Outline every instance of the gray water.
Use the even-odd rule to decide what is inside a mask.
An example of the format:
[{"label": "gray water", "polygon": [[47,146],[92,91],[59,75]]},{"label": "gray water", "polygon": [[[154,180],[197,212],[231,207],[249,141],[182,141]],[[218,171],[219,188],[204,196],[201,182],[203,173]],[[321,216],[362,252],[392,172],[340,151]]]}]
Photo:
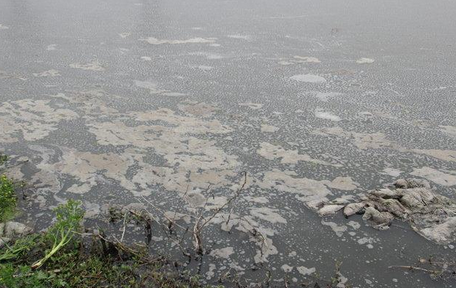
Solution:
[{"label": "gray water", "polygon": [[[15,171],[14,177],[27,179],[36,189],[33,199],[41,211],[29,211],[30,219],[38,219],[58,203],[70,198],[82,199],[89,219],[99,219],[109,204],[145,204],[145,198],[174,216],[196,215],[202,211],[208,215],[228,200],[243,182],[243,172],[247,172],[247,185],[230,209],[216,216],[205,236],[213,251],[206,258],[202,273],[210,284],[229,270],[240,274],[247,283],[261,280],[265,268],[271,270],[278,287],[284,277],[300,281],[314,271],[327,278],[331,276],[336,261],[342,261],[341,272],[354,287],[454,287],[453,281],[433,280],[427,275],[388,267],[392,265],[412,265],[421,257],[453,255],[452,246],[437,245],[416,234],[407,223],[396,222],[388,231],[378,231],[366,226],[360,217],[346,219],[340,214],[322,218],[315,211],[319,203],[332,200],[351,201],[369,190],[381,188],[399,178],[415,177],[427,179],[439,193],[454,199],[456,183],[456,66],[456,1],[333,1],[242,1],[238,0],[216,1],[95,0],[63,1],[0,0],[0,149],[14,157],[25,156],[31,161]],[[253,227],[262,236],[262,244],[246,231]],[[232,217],[233,227],[223,225],[227,217]],[[253,271],[251,267],[261,265],[263,271]]]}]

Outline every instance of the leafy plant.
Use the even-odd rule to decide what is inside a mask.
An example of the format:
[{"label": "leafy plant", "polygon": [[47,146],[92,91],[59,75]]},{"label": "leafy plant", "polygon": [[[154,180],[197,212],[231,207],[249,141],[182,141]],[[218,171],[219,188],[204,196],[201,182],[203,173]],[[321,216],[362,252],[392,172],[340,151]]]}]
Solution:
[{"label": "leafy plant", "polygon": [[18,239],[12,246],[8,246],[8,244],[6,244],[5,248],[2,249],[4,250],[0,255],[0,261],[6,261],[15,259],[33,249],[33,248],[36,244],[36,241],[39,236],[38,234],[34,234]]},{"label": "leafy plant", "polygon": [[0,175],[0,222],[4,222],[10,219],[14,214],[16,207],[17,199],[14,190],[14,182],[5,175]]},{"label": "leafy plant", "polygon": [[29,266],[25,265],[21,265],[17,266],[10,263],[0,265],[0,287],[17,288],[25,288],[23,287],[32,288],[45,288],[50,287],[47,282],[51,276],[46,272],[40,271],[33,271]]},{"label": "leafy plant", "polygon": [[1,153],[0,154],[0,165],[2,165],[7,162],[8,158],[8,156]]},{"label": "leafy plant", "polygon": [[53,242],[51,250],[46,251],[46,255],[40,260],[34,263],[31,267],[35,269],[40,267],[56,253],[70,242],[81,227],[80,223],[84,215],[84,210],[80,207],[82,202],[71,200],[69,200],[66,204],[58,206],[54,211],[56,214],[57,220],[55,224],[51,227],[46,235]]}]

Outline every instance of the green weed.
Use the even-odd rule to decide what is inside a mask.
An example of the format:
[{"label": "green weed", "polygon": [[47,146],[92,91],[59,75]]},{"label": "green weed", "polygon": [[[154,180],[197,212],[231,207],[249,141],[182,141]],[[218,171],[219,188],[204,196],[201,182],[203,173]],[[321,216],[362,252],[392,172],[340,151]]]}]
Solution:
[{"label": "green weed", "polygon": [[5,175],[0,175],[0,222],[5,222],[9,220],[14,216],[16,209],[17,199],[14,190],[14,182]]},{"label": "green weed", "polygon": [[4,154],[0,153],[0,165],[2,165],[6,163],[8,159],[8,156]]},{"label": "green weed", "polygon": [[36,241],[40,238],[38,234],[33,234],[21,238],[16,241],[12,246],[9,246],[8,243],[0,254],[0,262],[3,261],[7,261],[16,259],[33,249],[36,244]]},{"label": "green weed", "polygon": [[84,212],[79,201],[69,200],[66,204],[58,206],[54,211],[57,217],[57,222],[51,227],[46,235],[52,242],[52,248],[46,252],[46,255],[40,260],[34,263],[31,267],[35,269],[40,267],[49,259],[56,253],[65,246],[72,240],[74,236],[81,228],[81,221],[84,215]]}]

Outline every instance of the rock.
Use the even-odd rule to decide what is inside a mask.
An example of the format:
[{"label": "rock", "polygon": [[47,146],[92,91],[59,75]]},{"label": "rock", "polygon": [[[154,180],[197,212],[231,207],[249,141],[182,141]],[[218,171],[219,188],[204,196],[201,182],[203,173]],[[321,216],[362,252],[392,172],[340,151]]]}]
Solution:
[{"label": "rock", "polygon": [[337,198],[331,201],[331,204],[344,205],[346,205],[350,203],[349,199],[344,198],[340,197],[338,198]]},{"label": "rock", "polygon": [[386,208],[388,212],[399,218],[403,219],[407,218],[407,215],[411,212],[401,204],[398,200],[394,199],[385,199],[387,200],[383,200],[382,203]]},{"label": "rock", "polygon": [[364,209],[365,205],[366,204],[361,202],[359,203],[351,203],[345,206],[343,213],[346,216],[344,217],[349,217],[355,214],[359,213]]},{"label": "rock", "polygon": [[330,204],[322,207],[318,212],[320,216],[326,216],[335,214],[337,212],[343,208],[344,208],[344,205],[340,205]]},{"label": "rock", "polygon": [[4,237],[0,237],[0,249],[4,247],[5,245],[6,244],[10,241],[12,240],[9,238]]},{"label": "rock", "polygon": [[456,232],[456,217],[452,217],[448,219],[444,222],[444,223],[436,225],[437,226],[422,229],[419,233],[429,240],[434,241],[440,244],[444,244],[455,241],[454,240],[454,235]]},{"label": "rock", "polygon": [[421,179],[406,179],[408,180],[402,179],[398,179],[400,180],[395,181],[393,185],[397,188],[401,189],[420,188],[431,188],[429,182],[425,180]]},{"label": "rock", "polygon": [[4,223],[0,223],[0,248],[1,248],[7,243],[11,241],[12,239],[21,237],[31,232],[32,230],[31,228],[21,223],[11,221]]},{"label": "rock", "polygon": [[397,188],[403,189],[407,189],[408,182],[404,179],[397,179],[399,180],[395,181],[393,185]]},{"label": "rock", "polygon": [[32,230],[33,229],[23,224],[18,222],[9,221],[5,223],[0,223],[0,237],[13,238],[15,238],[23,236],[31,232]]},{"label": "rock", "polygon": [[456,242],[456,203],[450,199],[434,192],[427,181],[418,179],[399,179],[389,188],[368,192],[360,197],[358,202],[346,205],[344,209],[344,215],[348,217],[356,213],[364,213],[363,218],[370,225],[377,229],[383,230],[388,228],[395,218],[400,220],[407,221],[412,224],[412,229],[424,237],[439,244],[447,244],[452,242]]},{"label": "rock", "polygon": [[429,182],[423,179],[409,179],[407,180],[408,184],[408,189],[413,188],[425,188],[430,189],[431,187]]},{"label": "rock", "polygon": [[409,208],[421,209],[422,208],[433,202],[438,201],[433,192],[425,188],[415,188],[413,189],[407,189],[402,191],[402,197],[400,201],[403,205]]},{"label": "rock", "polygon": [[381,190],[377,190],[370,193],[372,195],[383,198],[388,199],[390,198],[399,199],[401,195],[400,194],[397,190],[385,189],[379,189]]},{"label": "rock", "polygon": [[363,216],[363,220],[368,221],[368,223],[370,223],[373,228],[380,230],[387,230],[394,219],[394,217],[391,213],[387,212],[381,212],[372,207],[367,207]]}]

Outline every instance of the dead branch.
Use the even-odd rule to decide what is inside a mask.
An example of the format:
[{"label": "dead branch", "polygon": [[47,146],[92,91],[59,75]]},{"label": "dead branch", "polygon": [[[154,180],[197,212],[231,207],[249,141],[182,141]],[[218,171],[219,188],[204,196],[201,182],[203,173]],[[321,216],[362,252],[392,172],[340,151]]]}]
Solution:
[{"label": "dead branch", "polygon": [[123,241],[125,235],[126,229],[126,225],[127,217],[128,213],[125,213],[124,217],[123,226],[123,230],[122,235],[120,241],[120,242],[124,242]]},{"label": "dead branch", "polygon": [[[153,217],[147,217],[148,219],[148,223],[150,226],[150,221],[153,221],[157,223],[164,231],[167,238],[179,247],[179,248],[185,257],[191,258],[191,255],[187,252],[185,250],[182,246],[183,238],[186,233],[187,233],[189,228],[187,227],[184,232],[181,239],[178,241],[177,239],[173,239],[170,234],[168,229],[167,228],[166,224],[160,222]],[[136,211],[130,210],[129,211],[129,212],[138,217],[144,219],[144,217],[142,214],[138,214]],[[183,227],[179,225],[179,227]],[[147,214],[147,211],[143,211],[146,212]]]},{"label": "dead branch", "polygon": [[201,226],[201,229],[215,217],[221,211],[233,201],[238,198],[247,183],[247,172],[244,172],[244,181],[242,185],[238,190],[233,197],[230,198],[227,202],[217,209],[216,210]]},{"label": "dead branch", "polygon": [[389,266],[388,268],[390,269],[397,268],[410,270],[415,271],[420,271],[433,274],[439,274],[443,271],[437,270],[431,270],[420,267],[414,266],[399,265],[397,266]]},{"label": "dead branch", "polygon": [[164,211],[152,203],[143,196],[141,196],[144,201],[155,209],[159,211],[162,215],[162,216],[168,220],[168,221],[173,223],[172,225],[180,228],[184,230],[186,229],[186,228],[178,224],[172,219],[167,216],[166,215]]},{"label": "dead branch", "polygon": [[207,204],[207,200],[196,222],[193,228],[193,234],[195,250],[197,254],[202,255],[204,250],[203,247],[201,233],[206,225],[215,217],[227,206],[233,201],[238,198],[240,194],[243,190],[247,182],[247,172],[244,172],[244,181],[240,188],[236,192],[230,199],[221,206],[214,211],[212,215],[205,219],[203,215],[205,208]]}]

